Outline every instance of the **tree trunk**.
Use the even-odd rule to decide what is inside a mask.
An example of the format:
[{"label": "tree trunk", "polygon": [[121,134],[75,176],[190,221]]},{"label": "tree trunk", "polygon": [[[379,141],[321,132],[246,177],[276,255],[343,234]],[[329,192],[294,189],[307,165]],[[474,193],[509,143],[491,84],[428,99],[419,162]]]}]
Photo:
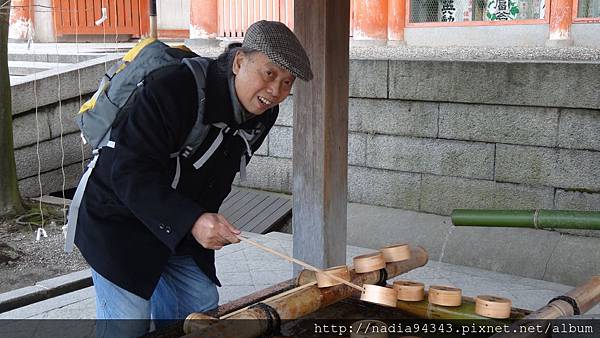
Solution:
[{"label": "tree trunk", "polygon": [[11,89],[8,68],[8,37],[10,6],[10,1],[2,6],[0,9],[0,217],[24,211],[18,188],[14,155],[12,124]]}]

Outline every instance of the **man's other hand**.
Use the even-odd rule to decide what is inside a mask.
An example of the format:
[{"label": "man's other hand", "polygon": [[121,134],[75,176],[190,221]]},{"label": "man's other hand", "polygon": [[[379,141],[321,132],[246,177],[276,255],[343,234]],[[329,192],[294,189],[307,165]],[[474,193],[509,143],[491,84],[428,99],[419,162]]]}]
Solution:
[{"label": "man's other hand", "polygon": [[216,250],[221,249],[224,245],[232,243],[237,243],[240,241],[237,237],[241,232],[230,223],[227,220],[223,215],[215,213],[203,213],[196,221],[192,228],[191,232],[194,237],[204,248]]}]

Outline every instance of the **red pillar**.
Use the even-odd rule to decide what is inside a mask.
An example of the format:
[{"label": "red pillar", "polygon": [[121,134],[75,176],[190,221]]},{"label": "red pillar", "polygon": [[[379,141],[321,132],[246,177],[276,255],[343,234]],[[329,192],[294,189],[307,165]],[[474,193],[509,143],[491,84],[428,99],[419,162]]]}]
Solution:
[{"label": "red pillar", "polygon": [[406,23],[406,0],[388,0],[388,44],[393,45],[400,45],[405,43],[404,38],[404,30]]},{"label": "red pillar", "polygon": [[353,41],[367,41],[371,44],[386,44],[388,36],[388,0],[354,0],[354,7],[353,11],[354,15],[353,34]]},{"label": "red pillar", "polygon": [[573,6],[573,0],[552,0],[550,3],[549,30],[549,37],[547,43],[550,46],[569,46],[573,45],[573,41],[571,37],[572,12]]},{"label": "red pillar", "polygon": [[218,34],[218,0],[190,0],[190,27],[189,31],[190,35],[190,39],[215,40]]},{"label": "red pillar", "polygon": [[32,19],[31,4],[30,0],[12,0],[11,5],[11,9],[9,21],[9,38],[11,39],[24,40],[28,39],[28,32],[33,29],[32,24]]}]

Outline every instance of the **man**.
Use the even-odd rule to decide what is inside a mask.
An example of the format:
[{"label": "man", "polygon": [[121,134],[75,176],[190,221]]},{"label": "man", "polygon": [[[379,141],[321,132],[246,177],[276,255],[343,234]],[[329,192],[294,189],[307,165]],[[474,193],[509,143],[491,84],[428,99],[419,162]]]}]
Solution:
[{"label": "man", "polygon": [[[92,268],[98,319],[141,319],[137,321],[99,321],[97,328],[97,336],[116,337],[140,336],[149,330],[151,319],[182,319],[192,312],[204,312],[218,306],[217,279],[214,264],[214,251],[230,243],[237,243],[240,232],[217,211],[223,200],[229,193],[234,176],[260,146],[278,116],[278,106],[289,94],[296,77],[309,81],[313,77],[307,55],[294,34],[283,23],[260,21],[249,27],[241,47],[230,49],[209,64],[206,77],[204,124],[213,125],[200,148],[192,157],[174,160],[169,155],[181,147],[197,116],[198,95],[193,74],[186,65],[155,71],[149,75],[124,108],[127,112],[126,117],[112,128],[111,138],[116,144],[114,148],[103,148],[81,203],[75,242]],[[203,158],[208,157],[198,170],[193,165]],[[179,180],[176,189],[172,187],[175,174]]]}]

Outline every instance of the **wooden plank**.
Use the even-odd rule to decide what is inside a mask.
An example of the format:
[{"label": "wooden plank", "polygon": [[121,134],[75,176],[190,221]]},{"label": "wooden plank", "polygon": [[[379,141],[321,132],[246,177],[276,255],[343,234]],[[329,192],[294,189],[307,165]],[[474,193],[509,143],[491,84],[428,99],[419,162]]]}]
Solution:
[{"label": "wooden plank", "polygon": [[278,200],[279,198],[275,196],[267,196],[261,203],[237,220],[236,219],[236,223],[242,225],[246,225],[251,222],[251,221],[262,213],[270,206]]},{"label": "wooden plank", "polygon": [[233,212],[228,219],[231,222],[235,222],[245,215],[246,214],[255,208],[268,197],[267,195],[263,194],[254,194],[254,195],[251,200],[246,203],[240,207],[237,211]]},{"label": "wooden plank", "polygon": [[254,195],[254,194],[250,192],[244,196],[234,203],[230,204],[227,208],[223,209],[222,215],[229,219],[233,213],[234,213],[241,208],[247,203],[253,199]]},{"label": "wooden plank", "polygon": [[282,205],[286,203],[286,201],[282,199],[279,199],[273,203],[266,209],[260,214],[247,223],[247,227],[250,231],[254,232],[256,228],[257,228],[268,219],[270,215],[271,215],[279,209]]},{"label": "wooden plank", "polygon": [[69,13],[69,0],[61,0],[60,4],[60,8],[56,9],[60,11],[60,15],[62,19],[62,25],[64,29],[68,29],[71,28],[71,22]]},{"label": "wooden plank", "polygon": [[262,233],[260,234],[266,233],[272,229],[275,225],[291,212],[292,206],[292,200],[284,200],[284,203],[272,213],[261,222],[254,226],[251,231],[257,233]]},{"label": "wooden plank", "polygon": [[222,204],[220,209],[224,210],[229,208],[231,205],[235,204],[239,200],[248,194],[248,191],[240,191],[240,192],[231,198],[227,200],[227,203],[224,203]]},{"label": "wooden plank", "polygon": [[[134,36],[141,36],[140,15],[141,15],[139,6],[139,2],[135,0],[131,0],[127,2],[132,4],[131,5],[131,10],[129,19],[131,24],[131,25],[135,31]],[[189,34],[185,36],[189,36]]]},{"label": "wooden plank", "polygon": [[[314,78],[311,82],[297,81],[294,89],[293,140],[293,189],[294,257],[321,268],[345,264],[347,208],[348,99],[349,31],[349,0],[313,0],[311,1],[295,1],[294,6],[294,30],[306,50],[311,62]],[[296,264],[294,272],[299,273],[299,268]]]},{"label": "wooden plank", "polygon": [[86,16],[85,25],[80,25],[80,30],[84,27],[93,27],[94,25],[95,1],[93,0],[86,0],[86,11],[85,9]]},{"label": "wooden plank", "polygon": [[240,192],[240,190],[238,189],[232,188],[231,192],[229,193],[225,199],[224,199],[222,204],[224,203],[234,196]]},{"label": "wooden plank", "polygon": [[78,21],[78,30],[80,27],[84,27],[87,25],[86,20],[86,1],[84,0],[77,0],[77,9],[78,17],[77,15]]},{"label": "wooden plank", "polygon": [[[149,16],[149,1],[147,0],[140,0],[138,1],[139,11],[139,27],[140,35],[143,36],[148,36],[150,31]],[[131,0],[134,1],[136,0]]]}]

